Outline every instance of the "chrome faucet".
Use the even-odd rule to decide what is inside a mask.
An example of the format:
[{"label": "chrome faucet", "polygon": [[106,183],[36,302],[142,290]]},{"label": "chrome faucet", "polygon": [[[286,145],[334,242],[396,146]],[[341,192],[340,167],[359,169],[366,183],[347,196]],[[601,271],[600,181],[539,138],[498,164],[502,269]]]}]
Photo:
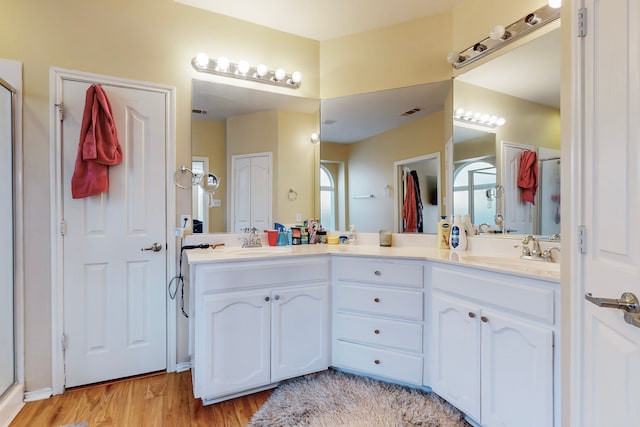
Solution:
[{"label": "chrome faucet", "polygon": [[[522,240],[523,247],[522,251],[522,255],[529,255],[533,258],[541,258],[542,254],[542,249],[541,251],[540,245],[537,239],[532,235],[526,235]],[[526,248],[528,253],[525,254],[525,249]],[[531,248],[528,246],[531,241]]]},{"label": "chrome faucet", "polygon": [[247,228],[244,229],[245,237],[241,238],[243,248],[253,248],[262,246],[260,237],[259,237],[257,228],[253,227],[251,229]]}]

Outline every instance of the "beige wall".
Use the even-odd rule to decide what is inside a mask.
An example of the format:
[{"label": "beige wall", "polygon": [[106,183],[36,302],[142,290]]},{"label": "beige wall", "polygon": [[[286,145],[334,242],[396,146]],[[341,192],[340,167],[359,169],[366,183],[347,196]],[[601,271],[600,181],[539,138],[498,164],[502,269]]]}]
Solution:
[{"label": "beige wall", "polygon": [[[25,242],[26,263],[25,268],[25,370],[27,390],[36,390],[51,386],[51,223],[50,191],[47,183],[51,181],[50,154],[51,139],[49,117],[52,106],[49,97],[49,68],[58,67],[167,85],[176,87],[176,167],[191,162],[191,78],[200,77],[190,66],[190,59],[201,50],[213,56],[225,54],[234,62],[243,58],[252,63],[263,62],[301,71],[305,79],[296,95],[317,99],[443,80],[451,77],[452,71],[444,59],[452,48],[460,50],[470,43],[485,36],[489,28],[499,22],[508,23],[538,7],[544,2],[491,0],[480,5],[474,0],[467,0],[452,12],[354,36],[320,43],[178,4],[170,0],[114,0],[107,2],[75,0],[11,0],[3,2],[3,21],[0,40],[0,57],[18,60],[24,64],[24,180]],[[190,208],[190,192],[177,192],[177,212]],[[187,323],[178,316],[180,331],[184,332]],[[278,181],[287,190],[290,182]]]},{"label": "beige wall", "polygon": [[220,185],[215,191],[214,198],[221,200],[221,207],[209,207],[209,229],[202,232],[227,232],[227,226],[226,216],[227,198],[226,194],[228,186],[226,169],[227,167],[226,156],[226,123],[222,122],[207,120],[198,120],[194,119],[192,122],[192,156],[205,157],[209,159],[209,172],[216,174],[219,178]]}]

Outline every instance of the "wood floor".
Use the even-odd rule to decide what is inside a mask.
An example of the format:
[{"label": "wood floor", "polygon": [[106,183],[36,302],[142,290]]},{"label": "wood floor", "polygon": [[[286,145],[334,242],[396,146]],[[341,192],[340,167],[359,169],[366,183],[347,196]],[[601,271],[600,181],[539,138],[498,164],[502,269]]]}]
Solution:
[{"label": "wood floor", "polygon": [[166,373],[67,390],[63,395],[54,396],[50,399],[27,403],[9,427],[55,427],[82,421],[88,422],[89,427],[108,426],[127,427],[131,426],[176,427],[206,426],[211,427],[245,427],[253,414],[270,397],[270,390],[203,407],[201,400],[193,397],[190,371],[179,373]]}]

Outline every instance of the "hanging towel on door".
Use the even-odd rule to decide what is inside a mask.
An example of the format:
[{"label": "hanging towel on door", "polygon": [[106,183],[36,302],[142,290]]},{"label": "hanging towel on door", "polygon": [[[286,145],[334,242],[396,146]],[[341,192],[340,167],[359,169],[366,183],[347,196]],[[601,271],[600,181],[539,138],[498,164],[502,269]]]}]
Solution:
[{"label": "hanging towel on door", "polygon": [[107,96],[102,87],[98,85],[91,85],[86,92],[85,103],[75,167],[71,182],[72,197],[75,199],[89,197],[107,191],[109,187],[108,174],[108,167],[122,163],[122,150],[119,143],[111,106]]},{"label": "hanging towel on door", "polygon": [[414,184],[414,194],[416,206],[416,231],[422,234],[423,230],[423,204],[422,202],[420,188],[418,175],[416,171],[412,170],[409,175],[413,178]]},{"label": "hanging towel on door", "polygon": [[403,208],[403,212],[404,232],[416,232],[417,228],[417,210],[415,194],[415,188],[414,177],[410,174],[406,176],[406,187]]},{"label": "hanging towel on door", "polygon": [[535,205],[535,196],[537,191],[538,181],[538,174],[537,157],[535,151],[530,151],[528,150],[523,152],[521,156],[517,182],[518,187],[521,189],[521,200],[524,202],[529,202]]}]

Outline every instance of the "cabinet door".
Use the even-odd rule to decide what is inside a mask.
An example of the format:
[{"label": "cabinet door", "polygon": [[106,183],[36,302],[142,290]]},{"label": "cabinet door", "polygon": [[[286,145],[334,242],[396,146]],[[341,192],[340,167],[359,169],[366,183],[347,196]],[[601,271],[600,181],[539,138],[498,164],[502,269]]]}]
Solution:
[{"label": "cabinet door", "polygon": [[202,396],[207,397],[223,396],[231,393],[264,385],[270,383],[269,346],[270,324],[268,293],[264,291],[253,291],[203,296],[201,317],[197,319],[201,335],[196,338],[201,344],[196,347],[198,364],[197,368],[201,379]]},{"label": "cabinet door", "polygon": [[329,364],[329,344],[330,334],[328,285],[299,288],[274,290],[272,294],[272,349],[271,354],[272,376],[271,381],[275,382],[283,379],[326,369]]},{"label": "cabinet door", "polygon": [[553,425],[553,331],[512,317],[483,309],[482,324],[482,348],[481,352],[482,366],[482,425],[488,427],[536,427]]},{"label": "cabinet door", "polygon": [[433,390],[475,420],[480,421],[480,307],[459,299],[433,292],[432,299],[432,321],[430,374]]}]

